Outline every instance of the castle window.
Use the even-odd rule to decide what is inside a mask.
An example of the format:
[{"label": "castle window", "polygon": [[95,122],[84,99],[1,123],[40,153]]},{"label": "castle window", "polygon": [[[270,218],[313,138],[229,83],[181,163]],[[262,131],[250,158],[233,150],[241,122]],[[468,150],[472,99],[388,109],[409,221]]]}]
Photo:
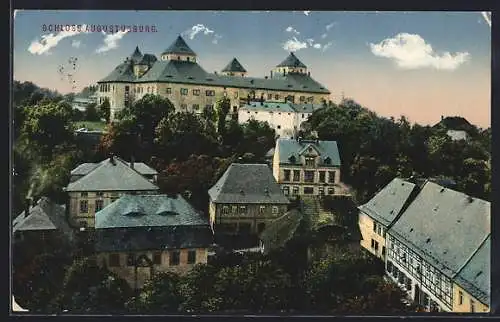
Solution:
[{"label": "castle window", "polygon": [[308,102],[313,102],[314,99],[313,96],[309,96],[311,97],[308,97]]},{"label": "castle window", "polygon": [[198,89],[193,89],[193,95],[195,96],[199,96],[200,94],[200,90]]},{"label": "castle window", "polygon": [[172,88],[166,88],[166,94],[171,94],[172,92]]},{"label": "castle window", "polygon": [[335,171],[329,171],[329,183],[334,183],[335,181]]},{"label": "castle window", "polygon": [[267,98],[268,100],[272,100],[272,94],[267,94]]},{"label": "castle window", "polygon": [[190,264],[195,264],[196,262],[196,250],[189,250],[188,252],[188,256],[187,263]]},{"label": "castle window", "polygon": [[215,91],[213,90],[207,90],[206,92],[206,96],[215,96]]},{"label": "castle window", "polygon": [[150,93],[150,87],[148,85],[147,89],[147,93]]},{"label": "castle window", "polygon": [[102,200],[96,200],[95,203],[95,210],[96,212],[102,210],[104,206],[104,201]]},{"label": "castle window", "polygon": [[272,209],[272,213],[274,214],[278,214],[279,210],[277,206],[273,206]]},{"label": "castle window", "polygon": [[156,265],[161,265],[162,263],[162,253],[160,252],[154,252],[153,255],[153,263]]},{"label": "castle window", "polygon": [[199,111],[199,107],[200,109],[199,104],[194,104],[193,107],[194,112],[195,111]]},{"label": "castle window", "polygon": [[88,201],[86,200],[81,200],[80,203],[80,213],[88,213]]},{"label": "castle window", "polygon": [[279,100],[280,99],[280,95],[279,94],[275,94],[275,100]]},{"label": "castle window", "polygon": [[181,57],[179,56],[178,55],[177,60],[181,60]]},{"label": "castle window", "polygon": [[180,92],[182,96],[183,95],[188,95],[188,89],[186,88],[181,88]]},{"label": "castle window", "polygon": [[261,214],[265,212],[266,206],[260,206],[259,212],[261,213]]},{"label": "castle window", "polygon": [[300,96],[300,100],[301,102],[305,101],[306,97],[305,99],[305,96]]},{"label": "castle window", "polygon": [[185,60],[190,61],[190,58],[188,57],[185,58],[187,59]]},{"label": "castle window", "polygon": [[170,266],[174,266],[179,265],[180,261],[180,252],[178,251],[171,251],[170,253],[169,260],[169,264]]},{"label": "castle window", "polygon": [[109,266],[112,267],[119,267],[120,265],[120,258],[119,254],[110,254],[109,257]]}]

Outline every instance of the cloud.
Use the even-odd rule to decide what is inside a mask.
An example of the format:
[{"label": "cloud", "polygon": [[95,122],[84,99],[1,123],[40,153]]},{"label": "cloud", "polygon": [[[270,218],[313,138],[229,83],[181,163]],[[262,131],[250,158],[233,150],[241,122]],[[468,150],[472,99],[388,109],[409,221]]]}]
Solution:
[{"label": "cloud", "polygon": [[333,22],[331,23],[327,25],[326,25],[325,29],[328,31],[338,23],[335,22]]},{"label": "cloud", "polygon": [[328,42],[327,44],[323,45],[323,52],[324,52],[330,47],[333,45],[333,42]]},{"label": "cloud", "polygon": [[481,14],[484,20],[485,20],[489,27],[491,27],[491,12],[481,12]]},{"label": "cloud", "polygon": [[284,30],[287,32],[293,33],[297,35],[298,35],[301,33],[295,29],[291,26],[288,27]]},{"label": "cloud", "polygon": [[104,44],[100,46],[100,47],[96,49],[96,53],[102,53],[114,49],[118,47],[118,41],[122,39],[128,32],[128,30],[124,30],[126,31],[121,31],[114,33],[106,34],[108,33],[102,32],[102,34],[105,35],[104,42]]},{"label": "cloud", "polygon": [[324,39],[329,35],[326,33],[325,33],[321,35],[321,38]]},{"label": "cloud", "polygon": [[212,41],[213,44],[218,44],[218,40],[222,38],[222,36],[217,34],[216,35],[215,33],[214,38]]},{"label": "cloud", "polygon": [[317,49],[321,49],[321,44],[317,43],[313,45],[313,48]]},{"label": "cloud", "polygon": [[287,51],[294,52],[307,48],[307,44],[308,43],[299,41],[296,37],[292,37],[294,38],[290,39],[283,44],[283,49],[285,49]]},{"label": "cloud", "polygon": [[436,53],[430,44],[426,43],[424,39],[417,34],[400,33],[393,38],[386,39],[377,44],[370,43],[371,51],[374,55],[391,59],[395,61],[398,67],[406,69],[429,68],[434,68],[440,70],[454,70],[467,61],[470,57],[469,53],[465,52],[451,53],[450,52]]},{"label": "cloud", "polygon": [[309,15],[311,11],[303,11],[303,12],[307,17]]},{"label": "cloud", "polygon": [[60,32],[56,34],[52,33],[44,35],[42,35],[40,41],[35,40],[31,42],[30,46],[29,46],[28,50],[31,54],[38,55],[46,54],[46,55],[50,54],[50,49],[56,47],[60,41],[66,38],[75,36],[86,32],[86,25],[82,25],[82,28],[79,30],[60,31]]},{"label": "cloud", "polygon": [[73,40],[71,45],[73,46],[71,47],[78,48],[81,46],[81,41]]},{"label": "cloud", "polygon": [[211,30],[207,27],[202,24],[198,24],[193,26],[187,31],[186,32],[187,34],[191,40],[194,39],[197,34],[201,32],[205,35],[213,34],[215,30]]},{"label": "cloud", "polygon": [[308,46],[313,46],[314,40],[315,39],[310,38],[308,39],[306,39],[306,42],[310,45]]}]

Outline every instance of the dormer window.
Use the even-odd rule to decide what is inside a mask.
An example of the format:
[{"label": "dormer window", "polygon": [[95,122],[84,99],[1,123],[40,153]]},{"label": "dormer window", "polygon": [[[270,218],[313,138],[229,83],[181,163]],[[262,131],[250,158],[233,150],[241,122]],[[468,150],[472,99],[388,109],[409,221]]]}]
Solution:
[{"label": "dormer window", "polygon": [[291,163],[293,164],[297,162],[296,161],[295,155],[294,157],[293,155],[289,157],[290,164]]},{"label": "dormer window", "polygon": [[331,164],[331,158],[330,157],[327,157],[324,159],[324,163],[328,165]]}]

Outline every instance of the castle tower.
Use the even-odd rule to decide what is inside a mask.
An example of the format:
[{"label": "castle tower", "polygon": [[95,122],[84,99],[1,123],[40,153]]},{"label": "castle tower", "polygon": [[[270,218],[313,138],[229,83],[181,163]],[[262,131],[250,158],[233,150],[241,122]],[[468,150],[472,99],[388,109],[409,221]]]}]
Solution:
[{"label": "castle tower", "polygon": [[191,49],[180,35],[179,35],[175,41],[161,54],[161,60],[172,60],[183,61],[196,62],[196,53]]},{"label": "castle tower", "polygon": [[134,51],[129,58],[133,63],[137,63],[140,62],[143,57],[143,56],[137,45]]},{"label": "castle tower", "polygon": [[242,76],[242,77],[246,76],[247,72],[246,70],[240,63],[236,58],[233,58],[229,64],[221,71],[223,75],[232,76]]},{"label": "castle tower", "polygon": [[137,78],[142,77],[142,75],[148,71],[157,60],[156,56],[155,56],[151,54],[144,54],[141,59],[141,60],[135,63],[134,64],[134,73]]},{"label": "castle tower", "polygon": [[287,58],[273,69],[272,73],[272,77],[274,78],[282,76],[285,76],[290,73],[307,74],[307,66],[298,59],[292,51]]}]

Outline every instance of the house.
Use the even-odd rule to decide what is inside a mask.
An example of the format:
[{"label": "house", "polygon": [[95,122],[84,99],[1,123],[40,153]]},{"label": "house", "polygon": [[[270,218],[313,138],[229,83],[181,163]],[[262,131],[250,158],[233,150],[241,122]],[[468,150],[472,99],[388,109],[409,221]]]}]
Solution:
[{"label": "house", "polygon": [[14,242],[19,241],[26,240],[38,242],[48,240],[64,240],[68,242],[72,242],[74,237],[73,230],[68,224],[66,217],[66,209],[65,205],[58,205],[46,197],[41,197],[37,202],[32,204],[31,199],[27,200],[26,209],[13,220],[12,226]]},{"label": "house", "polygon": [[[257,102],[250,102],[239,109],[238,114],[238,122],[242,124],[252,119],[263,122],[267,122],[276,132],[279,137],[292,138],[296,136],[302,123],[306,121],[313,111],[322,108],[322,105],[318,104],[309,104],[303,103],[299,104],[295,104],[291,102],[283,102],[265,101],[262,96],[262,100]],[[301,101],[305,96],[300,96]]]},{"label": "house", "polygon": [[447,135],[454,141],[459,141],[461,140],[468,141],[470,138],[469,134],[466,131],[462,130],[447,130]]},{"label": "house", "polygon": [[158,59],[154,54],[143,54],[137,46],[133,53],[114,68],[109,75],[99,81],[99,104],[107,99],[110,103],[110,120],[114,119],[117,112],[147,94],[155,94],[168,98],[179,111],[200,113],[206,108],[213,108],[218,99],[225,97],[230,100],[231,113],[237,113],[241,103],[247,103],[249,98],[254,99],[262,96],[269,100],[299,102],[299,97],[305,97],[307,103],[319,104],[323,101],[328,99],[330,92],[326,87],[312,78],[306,65],[302,63],[294,53],[290,53],[286,59],[275,67],[268,76],[260,77],[247,77],[247,71],[237,59],[233,59],[220,73],[216,72],[210,73],[204,70],[198,63],[198,55],[188,45],[182,37],[178,36],[171,45],[160,54]]},{"label": "house", "polygon": [[341,161],[336,141],[332,141],[293,139],[279,138],[276,143],[273,159],[273,174],[276,180],[280,185],[283,192],[286,196],[307,195],[348,195],[349,191],[345,185],[340,182],[340,171]]},{"label": "house", "polygon": [[69,197],[69,220],[71,225],[78,227],[94,227],[95,217],[95,213],[102,209],[126,193],[155,194],[158,192],[159,188],[153,183],[156,171],[153,170],[145,165],[140,165],[136,170],[136,164],[126,162],[120,158],[112,155],[111,157],[97,164],[89,163],[83,164],[71,171],[71,181],[65,189]]},{"label": "house", "polygon": [[359,226],[362,237],[360,245],[365,249],[385,262],[386,244],[386,232],[405,210],[409,202],[413,199],[415,194],[418,190],[415,184],[399,178],[395,178],[366,203],[358,207],[359,211]]},{"label": "house", "polygon": [[489,312],[490,300],[491,253],[491,235],[489,235],[466,264],[460,270],[456,275],[454,279],[453,290],[453,312]]},{"label": "house", "polygon": [[482,274],[486,275],[489,271],[489,263],[488,240],[490,236],[490,203],[444,187],[428,180],[407,208],[386,232],[386,270],[389,277],[405,289],[414,301],[430,311],[475,311],[488,310],[490,289],[489,278],[480,278]]},{"label": "house", "polygon": [[217,182],[208,192],[210,201],[209,206],[210,222],[215,232],[219,232],[245,234],[258,234],[262,232],[268,223],[280,217],[286,213],[290,202],[282,193],[279,186],[276,182],[268,165],[264,164],[243,164],[233,163],[229,167]]},{"label": "house", "polygon": [[127,194],[122,196],[115,202],[96,213],[96,241],[95,248],[99,265],[105,266],[129,282],[132,287],[141,288],[146,280],[156,272],[165,271],[171,271],[181,274],[185,273],[196,264],[205,264],[207,260],[207,250],[213,243],[213,234],[208,221],[181,196],[153,195],[131,195]]}]

